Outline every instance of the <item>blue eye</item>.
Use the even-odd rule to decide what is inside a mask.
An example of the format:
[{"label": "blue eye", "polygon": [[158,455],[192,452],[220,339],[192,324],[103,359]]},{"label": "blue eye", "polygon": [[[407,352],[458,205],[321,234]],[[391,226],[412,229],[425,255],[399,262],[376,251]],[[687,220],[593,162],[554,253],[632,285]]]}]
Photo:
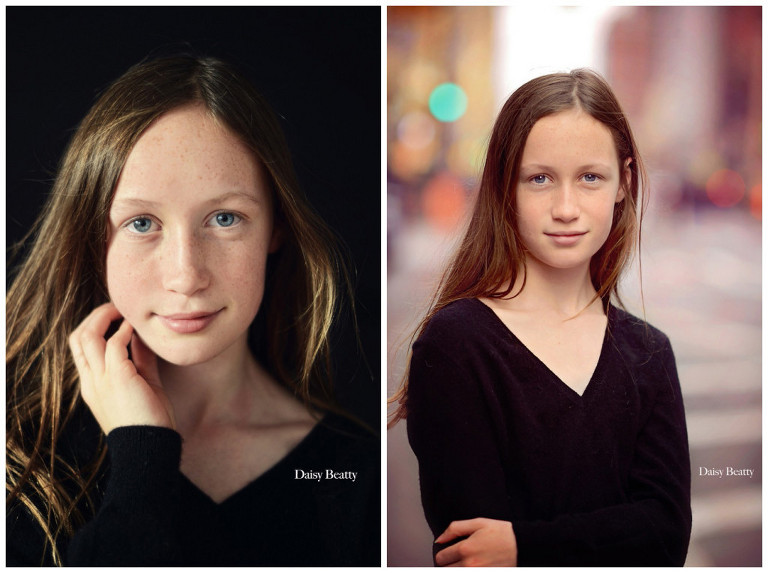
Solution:
[{"label": "blue eye", "polygon": [[597,182],[599,178],[596,174],[590,173],[584,175],[585,182],[586,181],[590,183],[595,182]]},{"label": "blue eye", "polygon": [[140,217],[132,220],[129,224],[128,228],[133,232],[143,234],[147,233],[151,230],[152,224],[151,218],[144,217]]},{"label": "blue eye", "polygon": [[546,181],[546,176],[544,175],[535,175],[535,176],[531,178],[531,181],[537,184],[544,184]]},{"label": "blue eye", "polygon": [[229,227],[235,224],[239,221],[240,217],[239,216],[229,212],[222,212],[218,213],[214,216],[215,224],[221,227]]}]

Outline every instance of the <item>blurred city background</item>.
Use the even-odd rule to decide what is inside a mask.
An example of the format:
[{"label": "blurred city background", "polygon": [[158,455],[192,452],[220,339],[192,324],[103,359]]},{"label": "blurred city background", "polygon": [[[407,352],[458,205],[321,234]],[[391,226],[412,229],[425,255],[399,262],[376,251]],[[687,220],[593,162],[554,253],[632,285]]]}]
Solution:
[{"label": "blurred city background", "polygon": [[[457,240],[481,170],[486,142],[501,103],[522,83],[541,74],[587,66],[601,72],[610,82],[628,115],[650,174],[651,202],[643,227],[641,300],[638,265],[625,277],[622,293],[628,309],[666,332],[672,340],[685,401],[691,450],[693,530],[687,566],[758,566],[762,564],[761,327],[761,101],[761,7],[389,7],[387,11],[388,55],[388,198],[388,388],[390,396],[401,382],[411,334],[426,309],[442,266]],[[419,498],[417,463],[407,443],[403,421],[388,433],[388,566],[431,566],[431,535],[424,519]],[[706,477],[699,469],[729,467],[754,469],[753,477]]]}]

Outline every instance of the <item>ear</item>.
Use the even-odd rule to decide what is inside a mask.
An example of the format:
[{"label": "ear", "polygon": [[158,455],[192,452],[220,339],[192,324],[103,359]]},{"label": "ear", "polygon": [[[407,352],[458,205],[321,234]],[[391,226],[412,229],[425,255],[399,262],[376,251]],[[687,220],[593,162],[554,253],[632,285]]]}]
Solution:
[{"label": "ear", "polygon": [[621,175],[621,183],[619,187],[615,202],[619,203],[624,200],[626,194],[626,190],[630,189],[631,181],[631,172],[629,166],[632,161],[631,157],[625,160]]}]

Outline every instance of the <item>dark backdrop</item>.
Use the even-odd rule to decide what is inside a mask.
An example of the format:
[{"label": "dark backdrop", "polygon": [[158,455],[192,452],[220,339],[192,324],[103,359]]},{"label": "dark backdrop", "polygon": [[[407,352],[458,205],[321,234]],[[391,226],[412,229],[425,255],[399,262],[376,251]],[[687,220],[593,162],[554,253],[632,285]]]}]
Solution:
[{"label": "dark backdrop", "polygon": [[344,240],[353,258],[361,339],[367,364],[356,357],[349,331],[337,345],[339,395],[343,404],[379,428],[380,302],[380,7],[140,7],[96,8],[6,7],[7,112],[6,153],[7,175],[6,215],[8,247],[16,243],[31,225],[48,193],[57,165],[67,141],[100,92],[127,69],[149,55],[192,49],[197,53],[220,57],[238,66],[270,102],[282,119],[300,181],[315,207]]}]

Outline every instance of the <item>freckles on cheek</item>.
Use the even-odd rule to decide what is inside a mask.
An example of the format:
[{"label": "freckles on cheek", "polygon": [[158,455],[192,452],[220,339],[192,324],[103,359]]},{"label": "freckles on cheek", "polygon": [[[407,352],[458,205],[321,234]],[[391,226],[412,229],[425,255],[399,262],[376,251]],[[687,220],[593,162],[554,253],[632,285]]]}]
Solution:
[{"label": "freckles on cheek", "polygon": [[266,254],[251,251],[230,259],[231,263],[228,267],[228,282],[233,285],[239,292],[238,296],[245,305],[255,314],[261,305],[266,277]]},{"label": "freckles on cheek", "polygon": [[108,251],[107,260],[107,286],[109,297],[123,316],[130,317],[134,314],[136,302],[142,300],[142,294],[146,294],[142,279],[143,274],[140,262],[136,257],[116,249]]}]

